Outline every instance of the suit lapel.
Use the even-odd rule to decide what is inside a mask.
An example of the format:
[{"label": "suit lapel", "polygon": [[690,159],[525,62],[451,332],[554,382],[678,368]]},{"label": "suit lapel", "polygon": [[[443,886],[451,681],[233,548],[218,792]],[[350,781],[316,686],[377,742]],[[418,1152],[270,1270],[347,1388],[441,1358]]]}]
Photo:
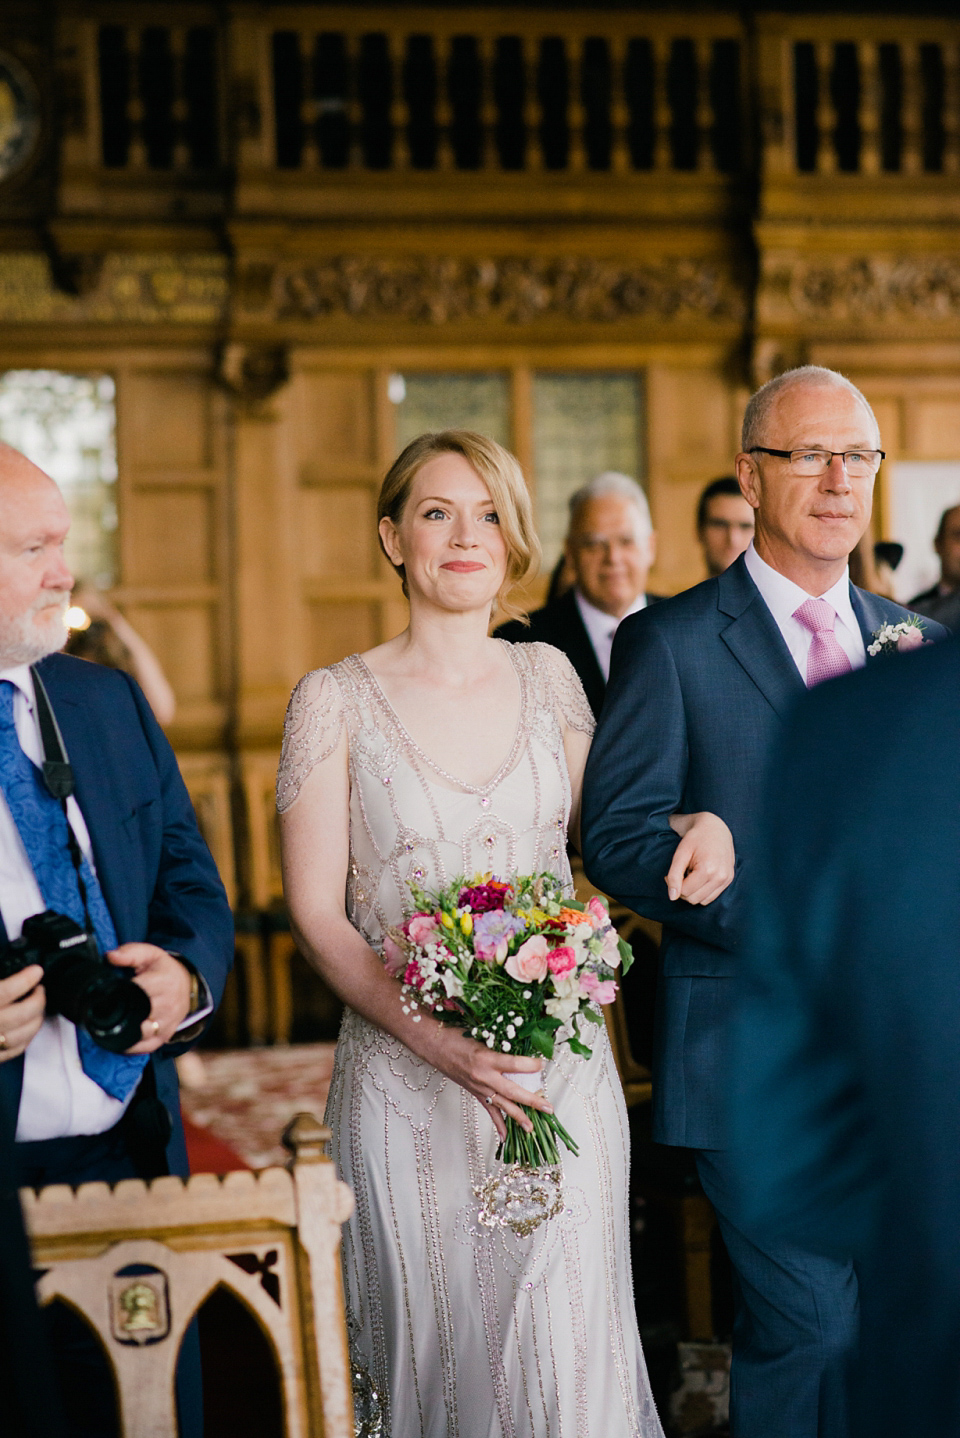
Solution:
[{"label": "suit lapel", "polygon": [[748,572],[742,556],[718,580],[718,607],[731,621],[720,630],[720,637],[752,681],[780,716],[784,718],[805,688],[802,678],[773,617]]},{"label": "suit lapel", "polygon": [[599,713],[606,687],[602,671],[587,630],[583,622],[574,592],[572,588],[557,604],[566,606],[566,612],[562,617],[561,630],[566,640],[562,646],[581,678],[587,698],[595,714]]},{"label": "suit lapel", "polygon": [[[850,587],[851,604],[860,629],[866,652],[872,642],[876,631],[889,619],[884,608],[884,601],[867,591],[861,590],[851,582]],[[871,656],[867,652],[866,662],[871,663]]]},{"label": "suit lapel", "polygon": [[119,942],[123,943],[131,936],[130,875],[126,873],[130,842],[119,821],[125,812],[121,798],[112,788],[110,770],[98,745],[103,743],[103,736],[89,709],[78,704],[67,687],[60,684],[56,667],[44,665],[42,674],[74,774],[76,799],[85,820],[92,844],[98,879],[115,925]]}]

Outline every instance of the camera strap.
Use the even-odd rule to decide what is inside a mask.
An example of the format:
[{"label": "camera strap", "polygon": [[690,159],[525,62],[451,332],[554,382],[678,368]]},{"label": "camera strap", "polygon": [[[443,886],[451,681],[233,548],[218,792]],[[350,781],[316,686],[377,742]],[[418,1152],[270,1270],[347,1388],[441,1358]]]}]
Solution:
[{"label": "camera strap", "polygon": [[36,666],[30,666],[34,684],[37,714],[44,755],[42,769],[45,785],[55,799],[64,800],[74,792],[74,779],[61,734],[44,685]]},{"label": "camera strap", "polygon": [[73,773],[59,728],[45,687],[36,666],[32,665],[30,669],[34,684],[36,710],[44,756],[42,771],[45,785],[52,796],[60,802],[66,820],[68,848],[76,875],[87,931],[93,935],[95,929],[89,914],[85,882],[82,871],[83,857],[69,817],[67,799],[74,793],[75,785]]}]

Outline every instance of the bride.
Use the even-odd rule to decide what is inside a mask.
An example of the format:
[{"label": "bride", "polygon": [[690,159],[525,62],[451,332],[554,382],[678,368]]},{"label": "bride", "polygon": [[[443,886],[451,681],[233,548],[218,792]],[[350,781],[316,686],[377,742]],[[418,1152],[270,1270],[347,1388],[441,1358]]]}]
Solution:
[{"label": "bride", "polygon": [[[541,1059],[499,1054],[431,1018],[407,1012],[381,958],[384,931],[402,918],[409,879],[434,888],[460,875],[553,872],[569,883],[566,836],[576,837],[581,781],[594,720],[567,657],[545,644],[513,645],[487,637],[493,606],[513,617],[508,591],[531,571],[539,555],[525,483],[515,458],[490,439],[461,430],[420,436],[403,451],[384,480],[379,503],[379,539],[410,600],[410,626],[396,639],[303,678],[290,700],[278,784],[285,888],[297,942],[346,1004],[327,1112],[338,1170],[356,1195],[356,1210],[345,1231],[343,1269],[353,1361],[367,1369],[384,1403],[386,1434],[402,1438],[660,1438],[633,1307],[627,1210],[628,1132],[624,1101],[603,1027],[587,1061],[562,1048],[542,1070],[542,1092],[532,1097],[507,1074],[541,1069]],[[527,1237],[480,1225],[474,1189],[493,1169],[506,1114],[531,1127],[522,1103],[554,1111],[580,1144],[579,1157],[563,1155],[565,1208]]]}]

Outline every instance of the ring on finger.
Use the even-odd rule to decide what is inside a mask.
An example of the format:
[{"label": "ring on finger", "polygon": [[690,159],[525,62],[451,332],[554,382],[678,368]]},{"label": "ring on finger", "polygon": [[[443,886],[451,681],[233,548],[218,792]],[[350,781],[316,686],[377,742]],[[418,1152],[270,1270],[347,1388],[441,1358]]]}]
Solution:
[{"label": "ring on finger", "polygon": [[160,1030],[160,1025],[158,1021],[154,1020],[152,1022],[153,1034],[155,1038],[158,1035]]},{"label": "ring on finger", "polygon": [[491,1094],[486,1097],[485,1101],[488,1106],[492,1106],[494,1102],[495,1095]]},{"label": "ring on finger", "polygon": [[0,1051],[4,1051],[8,1046],[8,1041],[6,1035],[0,1032]]}]

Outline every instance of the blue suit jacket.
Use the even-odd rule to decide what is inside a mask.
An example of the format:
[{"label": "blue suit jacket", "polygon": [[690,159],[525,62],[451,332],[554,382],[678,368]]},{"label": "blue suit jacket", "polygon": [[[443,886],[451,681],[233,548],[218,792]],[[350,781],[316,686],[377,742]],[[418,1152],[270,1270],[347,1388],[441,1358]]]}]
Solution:
[{"label": "blue suit jacket", "polygon": [[871,664],[866,671],[815,690],[797,710],[776,760],[781,781],[768,807],[755,879],[755,913],[738,993],[731,1130],[741,1187],[731,1217],[742,1225],[809,1248],[856,1253],[860,1278],[862,1387],[855,1406],[863,1438],[923,1438],[960,1433],[960,1181],[960,638],[900,660]]},{"label": "blue suit jacket", "polygon": [[[656,1023],[654,1078],[654,1138],[663,1143],[701,1148],[724,1147],[721,1081],[726,1071],[731,1009],[730,977],[736,972],[754,839],[764,795],[769,757],[787,714],[806,691],[795,662],[741,557],[722,575],[624,620],[615,637],[610,681],[583,783],[582,849],[586,872],[597,886],[639,914],[664,923]],[[738,860],[734,882],[706,908],[668,900],[664,879],[679,841],[667,822],[673,812],[716,812],[732,829]],[[851,586],[851,601],[866,644],[883,623],[907,617],[901,606]],[[946,631],[928,620],[926,634],[940,639]]]},{"label": "blue suit jacket", "polygon": [[[173,752],[136,683],[126,674],[57,653],[39,666],[74,772],[76,798],[90,833],[98,875],[120,942],[145,941],[182,954],[199,970],[218,1004],[232,960],[234,944],[231,911],[209,850],[201,836]],[[158,1094],[172,1115],[175,1126],[167,1156],[172,1172],[187,1173],[174,1056],[190,1045],[169,1045],[152,1057]],[[0,1066],[0,1088],[12,1113],[19,1107],[23,1062],[18,1058]]]}]

